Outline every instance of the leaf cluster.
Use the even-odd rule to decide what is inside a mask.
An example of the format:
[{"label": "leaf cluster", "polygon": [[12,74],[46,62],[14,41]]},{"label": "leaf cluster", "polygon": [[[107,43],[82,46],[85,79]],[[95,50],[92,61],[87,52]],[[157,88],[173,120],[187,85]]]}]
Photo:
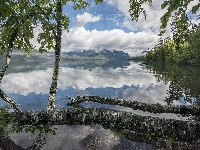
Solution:
[{"label": "leaf cluster", "polygon": [[[188,21],[189,19],[186,11],[188,6],[192,0],[166,0],[162,3],[161,8],[163,9],[167,8],[167,11],[160,19],[161,24],[160,29],[162,29],[162,30],[159,35],[163,35],[165,32],[164,28],[165,29],[170,18],[171,16],[172,18],[172,13],[175,12],[175,16],[178,18],[177,21],[176,21],[181,33],[181,29],[183,31],[187,30],[189,25]],[[197,12],[200,6],[200,4],[198,4],[193,6],[191,11],[194,15]]]},{"label": "leaf cluster", "polygon": [[[165,29],[173,12],[176,12],[176,14],[179,18],[178,24],[179,22],[179,28],[185,31],[188,25],[188,17],[186,13],[187,7],[192,0],[166,0],[161,4],[161,8],[163,9],[167,8],[167,10],[164,15],[160,18],[161,26],[160,25],[161,32],[160,30],[159,36],[162,36],[165,32],[166,31]],[[142,13],[143,13],[146,19],[147,14],[146,11],[142,5],[146,3],[148,3],[150,7],[153,7],[152,2],[152,0],[129,0],[130,6],[129,12],[132,20],[134,20],[138,21],[141,12]],[[197,5],[193,6],[191,11],[194,15],[199,10],[200,4],[199,2]]]},{"label": "leaf cluster", "polygon": [[146,12],[146,11],[142,6],[143,4],[148,2],[150,7],[154,7],[152,5],[152,0],[138,0],[140,1],[136,0],[129,0],[130,6],[129,12],[132,19],[133,20],[139,21],[138,20],[138,19],[140,15],[140,13],[143,13],[144,17],[145,15],[145,20],[147,15]]},{"label": "leaf cluster", "polygon": [[[50,0],[43,0],[45,1],[37,0],[28,0],[18,1],[16,0],[12,1],[6,0],[0,2],[1,7],[0,8],[0,33],[1,31],[0,40],[0,48],[1,54],[5,53],[9,47],[16,49],[25,51],[28,56],[31,49],[32,50],[39,50],[29,41],[34,37],[33,30],[38,27],[41,28],[41,32],[38,35],[37,40],[40,45],[39,52],[43,52],[54,48],[54,46],[56,35],[57,28],[56,27],[56,18],[57,20],[56,11],[56,6],[57,2],[53,2]],[[69,25],[69,19],[65,13],[62,17],[63,21],[62,22],[62,27],[67,30]],[[12,45],[10,43],[12,35],[15,31],[17,35]]]},{"label": "leaf cluster", "polygon": [[0,109],[0,128],[3,127],[7,127],[9,123],[10,124],[12,121],[13,120],[7,117],[8,113],[8,108],[9,107],[5,106],[1,108]]}]

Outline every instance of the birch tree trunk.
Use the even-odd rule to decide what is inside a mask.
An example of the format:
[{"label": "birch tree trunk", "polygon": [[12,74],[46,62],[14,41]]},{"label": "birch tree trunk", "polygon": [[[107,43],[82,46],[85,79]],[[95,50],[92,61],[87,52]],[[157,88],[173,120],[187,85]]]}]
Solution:
[{"label": "birch tree trunk", "polygon": [[19,112],[22,112],[18,105],[16,103],[13,99],[9,97],[0,89],[0,96],[5,102],[9,103],[11,107]]},{"label": "birch tree trunk", "polygon": [[9,41],[9,46],[7,52],[5,65],[2,67],[0,74],[0,83],[1,81],[2,80],[6,70],[8,67],[10,63],[11,56],[13,47],[13,44],[18,35],[18,29],[16,29],[11,36],[10,43]]},{"label": "birch tree trunk", "polygon": [[[7,52],[5,65],[2,68],[0,74],[0,84],[2,80],[6,71],[6,70],[8,67],[10,63],[11,59],[12,52],[13,46],[13,44],[18,35],[18,27],[13,33],[11,36],[10,43],[9,41],[9,46]],[[12,108],[20,112],[22,111],[20,109],[13,99],[9,98],[1,89],[0,87],[0,97],[6,102],[10,104]]]},{"label": "birch tree trunk", "polygon": [[56,39],[55,54],[55,58],[54,69],[53,74],[52,81],[50,89],[48,102],[48,106],[47,110],[53,110],[55,107],[55,99],[57,87],[57,84],[59,69],[60,54],[61,50],[61,44],[62,28],[62,5],[61,0],[59,0],[57,4],[57,34]]}]

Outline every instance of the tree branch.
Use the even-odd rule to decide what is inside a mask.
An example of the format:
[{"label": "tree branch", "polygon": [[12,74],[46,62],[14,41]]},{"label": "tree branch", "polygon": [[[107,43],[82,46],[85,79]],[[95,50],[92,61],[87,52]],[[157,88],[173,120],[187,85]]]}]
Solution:
[{"label": "tree branch", "polygon": [[5,102],[9,103],[11,107],[19,112],[22,112],[20,108],[18,106],[13,99],[9,98],[0,88],[0,96]]},{"label": "tree branch", "polygon": [[77,98],[75,99],[68,96],[66,98],[70,100],[71,102],[71,103],[67,105],[72,105],[72,106],[76,104],[76,106],[80,103],[86,101],[90,101],[97,102],[102,104],[119,105],[121,106],[133,108],[133,110],[137,110],[138,109],[143,111],[147,111],[153,113],[170,113],[186,115],[199,115],[200,113],[200,107],[198,106],[190,106],[180,105],[176,106],[170,105],[150,104],[134,101],[119,99],[115,99],[102,97],[96,96],[77,96]]}]

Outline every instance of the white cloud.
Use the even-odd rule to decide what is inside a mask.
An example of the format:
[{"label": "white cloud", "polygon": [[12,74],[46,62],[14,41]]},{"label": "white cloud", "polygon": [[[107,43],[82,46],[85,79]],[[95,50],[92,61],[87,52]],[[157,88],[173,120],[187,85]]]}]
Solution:
[{"label": "white cloud", "polygon": [[[147,4],[143,5],[147,13],[147,20],[145,20],[143,14],[140,15],[138,22],[132,21],[128,12],[129,8],[129,0],[106,0],[105,2],[109,4],[110,6],[115,7],[119,10],[114,16],[113,18],[102,18],[102,16],[98,15],[94,15],[96,12],[90,13],[86,12],[82,14],[78,14],[75,19],[75,25],[71,28],[69,34],[63,31],[62,42],[62,51],[84,50],[93,49],[100,50],[104,49],[111,50],[115,49],[116,50],[121,50],[127,52],[131,56],[135,56],[140,55],[141,52],[153,47],[156,45],[159,38],[157,35],[160,31],[160,18],[165,12],[165,10],[161,9],[160,6],[163,1],[159,1],[153,0],[153,7],[151,7]],[[102,21],[102,19],[105,21],[110,21],[114,22],[114,24],[120,28],[123,27],[127,28],[133,31],[128,33],[124,32],[123,29],[114,29],[110,30],[98,31],[96,29],[92,30],[87,30],[83,27],[88,23],[91,23],[99,21]],[[170,24],[169,21],[166,31],[165,35],[162,37],[164,38],[168,36],[172,36]],[[197,0],[194,1],[188,7],[188,11],[195,4]],[[199,20],[192,20],[192,22],[199,23]],[[36,37],[35,40],[32,40],[37,46]],[[38,30],[35,30],[35,33],[38,34]]]},{"label": "white cloud", "polygon": [[63,38],[62,45],[63,51],[70,51],[74,49],[82,50],[84,49],[88,50],[89,49],[98,49],[96,48],[105,49],[103,48],[110,50],[116,49],[117,50],[122,50],[129,53],[131,56],[138,55],[141,51],[146,50],[150,47],[152,47],[158,39],[157,35],[150,30],[148,30],[136,33],[132,32],[126,33],[123,30],[119,29],[107,30],[101,31],[93,30],[91,31],[87,30],[83,27],[78,27],[74,28],[71,28],[69,32],[69,33],[64,32],[63,35],[62,40]]},{"label": "white cloud", "polygon": [[[147,30],[135,33],[133,32],[126,33],[121,29],[106,30],[102,31],[97,31],[96,29],[92,30],[86,30],[83,26],[81,27],[74,27],[70,29],[68,33],[65,31],[63,31],[62,38],[62,52],[66,52],[76,50],[86,50],[91,49],[100,50],[104,49],[111,50],[118,50],[123,51],[129,53],[130,56],[135,56],[140,55],[141,51],[145,51],[149,48],[153,47],[158,40],[158,35],[153,32],[152,31],[147,29]],[[40,45],[37,41],[37,37],[39,33],[40,31],[41,33],[40,27],[34,29],[35,35],[35,37],[30,42],[38,48]]]},{"label": "white cloud", "polygon": [[131,20],[130,14],[128,11],[130,7],[129,1],[127,0],[122,0],[124,1],[118,0],[107,0],[106,2],[111,5],[112,5],[118,9],[118,10],[124,14],[124,19],[122,23],[121,22],[121,26],[125,27],[133,31],[137,30],[136,29],[140,28],[143,30],[144,30],[151,28],[152,26],[156,33],[159,33],[160,28],[160,17],[164,14],[165,10],[162,10],[160,6],[163,1],[159,1],[153,0],[153,7],[151,7],[147,4],[144,4],[143,6],[146,11],[147,15],[146,21],[143,13],[141,13],[139,18],[138,22],[134,21]]},{"label": "white cloud", "polygon": [[[158,32],[154,32],[149,29],[152,25],[155,29],[159,29],[159,16],[155,15],[160,13],[151,10],[153,8],[146,7],[150,10],[150,14],[147,10],[148,15],[147,20],[141,19],[136,23],[131,20],[128,10],[129,8],[129,4],[128,0],[120,1],[122,0],[107,0],[106,2],[117,7],[119,11],[112,20],[116,23],[116,25],[125,27],[132,30],[135,30],[140,27],[142,30],[136,33],[132,32],[127,33],[120,29],[116,29],[100,31],[94,30],[90,31],[85,29],[84,26],[89,22],[96,22],[101,20],[101,16],[97,15],[95,16],[87,12],[80,14],[76,15],[76,21],[75,25],[71,28],[69,34],[63,31],[62,42],[62,51],[66,51],[96,49],[102,50],[103,49],[113,50],[113,49],[117,50],[121,50],[127,52],[131,56],[135,56],[140,55],[141,52],[153,47],[157,42],[159,38],[157,35]],[[125,16],[123,22],[116,17],[120,15],[120,19],[121,17]],[[158,9],[159,4],[156,3],[155,10]],[[36,40],[34,40],[36,44]]]},{"label": "white cloud", "polygon": [[76,26],[75,24],[76,28],[78,25],[78,27],[83,26],[87,23],[90,22],[95,22],[100,21],[101,17],[100,15],[94,16],[91,14],[87,12],[84,12],[84,13],[80,15],[79,13],[76,17]]},{"label": "white cloud", "polygon": [[[152,1],[153,7],[149,7],[148,3],[142,5],[145,10],[146,10],[147,16],[146,21],[144,16],[141,12],[138,22],[134,21],[132,21],[130,15],[128,11],[130,7],[129,0],[106,0],[107,3],[117,8],[120,12],[124,14],[124,18],[123,22],[117,24],[118,26],[122,26],[134,31],[140,28],[141,30],[145,30],[151,28],[158,34],[160,32],[160,28],[161,22],[160,24],[160,19],[164,13],[165,13],[167,8],[163,9],[161,9],[161,4],[162,4],[164,0],[159,0],[161,1],[155,0]],[[187,12],[189,12],[194,5],[198,4],[198,0],[195,0],[190,2],[187,8]],[[166,37],[173,34],[171,32],[170,21],[166,29],[166,34],[163,36]]]}]

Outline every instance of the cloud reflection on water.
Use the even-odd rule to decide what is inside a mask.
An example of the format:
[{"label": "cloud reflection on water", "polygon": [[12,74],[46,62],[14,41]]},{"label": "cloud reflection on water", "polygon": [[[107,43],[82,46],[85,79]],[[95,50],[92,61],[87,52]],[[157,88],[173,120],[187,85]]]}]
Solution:
[{"label": "cloud reflection on water", "polygon": [[[165,104],[164,99],[167,95],[168,85],[161,83],[157,83],[156,79],[151,73],[147,73],[144,67],[137,63],[131,62],[130,61],[130,65],[124,68],[117,68],[115,69],[111,68],[106,69],[96,67],[90,70],[84,69],[71,68],[61,67],[59,73],[58,90],[64,90],[67,94],[67,89],[71,87],[77,92],[77,95],[85,95],[83,94],[92,95],[101,95],[106,97],[119,98],[134,100],[150,103],[158,103]],[[36,94],[48,94],[49,92],[50,83],[53,70],[52,68],[48,68],[45,70],[35,70],[27,72],[11,73],[5,76],[3,79],[1,86],[5,93],[10,94],[18,94],[26,96],[32,92]]]}]

